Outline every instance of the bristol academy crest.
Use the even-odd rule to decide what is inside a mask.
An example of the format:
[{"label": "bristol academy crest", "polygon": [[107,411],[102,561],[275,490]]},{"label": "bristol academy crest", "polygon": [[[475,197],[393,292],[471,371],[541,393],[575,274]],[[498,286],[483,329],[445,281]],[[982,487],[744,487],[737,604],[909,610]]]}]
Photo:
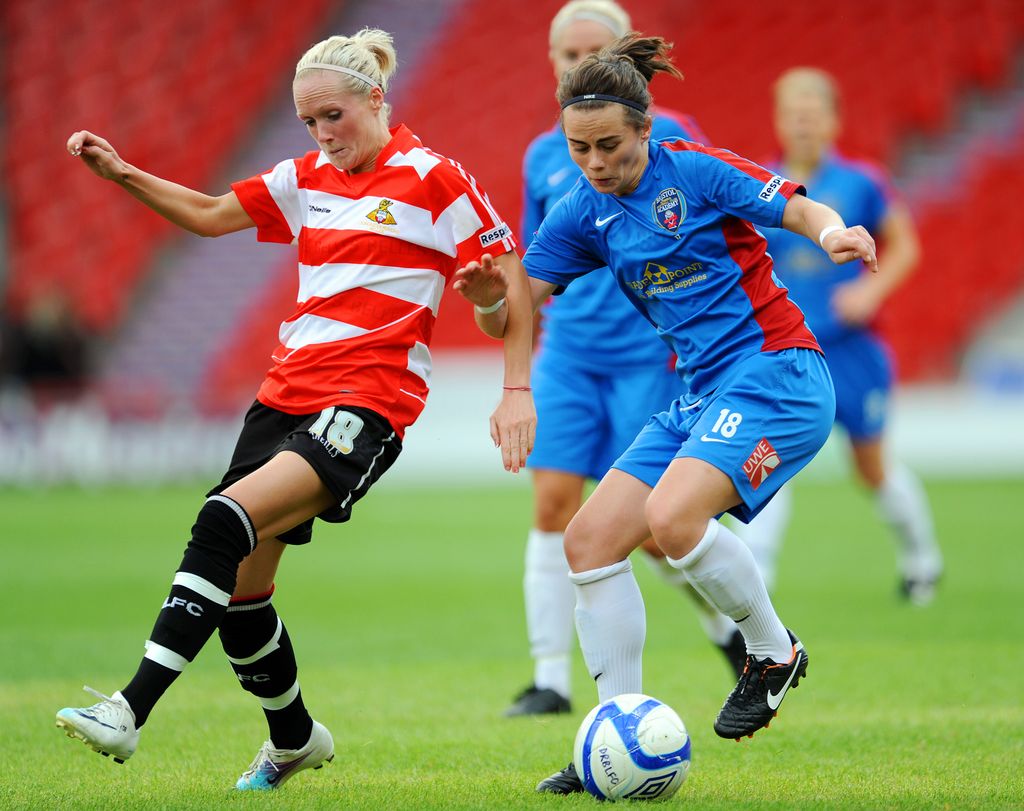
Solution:
[{"label": "bristol academy crest", "polygon": [[652,212],[655,222],[660,226],[670,232],[676,232],[686,216],[686,203],[681,193],[676,189],[670,187],[660,192],[652,204]]}]

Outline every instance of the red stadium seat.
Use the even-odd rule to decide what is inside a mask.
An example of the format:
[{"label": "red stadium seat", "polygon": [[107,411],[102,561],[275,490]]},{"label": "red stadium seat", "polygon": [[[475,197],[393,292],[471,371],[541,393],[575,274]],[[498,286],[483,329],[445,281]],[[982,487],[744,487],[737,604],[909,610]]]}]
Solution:
[{"label": "red stadium seat", "polygon": [[[291,4],[286,15],[272,0],[183,0],[157,5],[118,0],[14,0],[0,5],[5,47],[0,52],[0,84],[9,123],[2,159],[10,214],[9,304],[19,306],[46,280],[68,284],[90,326],[101,333],[115,327],[170,227],[115,188],[71,167],[61,148],[67,133],[43,126],[58,108],[70,127],[86,127],[108,134],[126,158],[183,183],[204,187],[211,182],[300,50],[317,38],[322,17],[339,9],[325,0]],[[1024,4],[1018,0],[834,0],[767,0],[757,3],[680,1],[672,3],[629,3],[636,28],[674,40],[685,82],[657,78],[652,89],[660,105],[693,113],[714,143],[764,161],[777,151],[771,125],[771,84],[782,70],[795,65],[817,65],[834,73],[843,92],[845,125],[840,147],[853,155],[891,162],[906,137],[946,133],[964,91],[1006,84],[1024,39]],[[521,202],[520,158],[529,140],[556,121],[554,84],[547,58],[548,23],[564,0],[536,0],[525,14],[509,14],[506,5],[485,0],[464,0],[419,65],[397,113],[435,150],[457,158],[476,175],[505,219],[518,226]],[[925,257],[920,272],[890,302],[883,319],[906,376],[919,377],[946,371],[977,316],[1023,283],[1024,224],[1014,219],[992,240],[992,223],[1019,216],[1017,199],[1024,180],[1023,135],[1014,143],[987,141],[976,146],[974,162],[956,179],[955,200],[917,206]],[[235,373],[246,385],[266,363],[266,349],[250,350],[240,338],[215,364],[214,381],[227,381],[211,399],[226,397]],[[468,306],[449,298],[435,327],[435,347],[482,346]],[[273,337],[267,314],[260,310],[250,322]],[[244,115],[223,115],[226,99]]]},{"label": "red stadium seat", "polygon": [[[671,13],[653,5],[630,4],[636,28],[674,40],[676,60],[687,77],[683,83],[657,78],[652,89],[659,104],[693,113],[716,144],[764,161],[776,152],[771,123],[770,85],[782,70],[795,65],[816,65],[832,72],[844,94],[844,130],[840,145],[849,154],[890,162],[907,134],[930,135],[947,131],[960,93],[973,85],[995,86],[1008,79],[1011,52],[1024,42],[1024,4],[1010,0],[923,0],[907,5],[884,0],[841,0],[824,6],[816,0],[768,0],[760,2],[673,3]],[[550,69],[546,59],[547,25],[561,0],[538,2],[530,13],[510,19],[499,4],[471,0],[421,70],[412,102],[401,112],[433,148],[456,157],[477,174],[498,210],[514,224],[519,218],[521,186],[519,163],[525,144],[556,117]],[[919,275],[894,297],[884,320],[906,374],[917,377],[951,369],[951,356],[979,308],[1022,284],[1019,262],[974,248],[984,236],[975,227],[980,217],[960,225],[964,208],[983,205],[984,189],[998,186],[991,175],[977,173],[991,158],[982,155],[970,178],[958,178],[957,211],[932,214],[926,207],[917,212],[927,253]],[[437,320],[435,346],[482,345],[468,313],[455,304]],[[452,99],[451,84],[477,70],[490,91],[486,102],[469,93]],[[494,53],[518,52],[512,83],[494,75]],[[501,161],[495,161],[494,142],[476,133],[501,131]],[[1020,209],[1014,202],[1001,201],[1003,217]],[[450,127],[451,120],[473,120],[473,128]],[[942,304],[946,295],[964,303],[963,308]],[[1024,165],[1024,144],[1015,151],[1015,161]],[[959,248],[949,249],[949,234],[956,234]],[[970,267],[984,255],[985,271]],[[978,273],[984,273],[984,292],[979,292]]]},{"label": "red stadium seat", "polygon": [[[13,0],[0,11],[6,35],[0,58],[6,107],[19,126],[8,128],[4,161],[12,219],[10,303],[17,307],[35,284],[58,279],[87,294],[74,299],[89,327],[102,333],[117,324],[135,286],[168,229],[143,208],[82,172],[73,172],[61,146],[73,127],[91,129],[109,136],[125,158],[186,184],[203,185],[213,176],[284,71],[288,71],[297,53],[315,38],[325,12],[336,13],[339,5],[316,0],[291,6],[285,15],[272,0],[234,0],[213,4],[198,0],[182,0],[157,6],[121,0],[83,0],[70,4],[52,0]],[[56,109],[69,128],[39,140],[41,122],[52,119]],[[75,206],[50,203],[55,185]],[[217,115],[227,99],[245,114]]]}]

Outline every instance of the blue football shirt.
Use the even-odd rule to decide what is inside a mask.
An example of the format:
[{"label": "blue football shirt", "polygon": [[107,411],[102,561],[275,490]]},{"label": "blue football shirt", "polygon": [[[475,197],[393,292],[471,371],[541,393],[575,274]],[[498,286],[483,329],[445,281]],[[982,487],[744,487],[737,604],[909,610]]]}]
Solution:
[{"label": "blue football shirt", "polygon": [[801,312],[775,277],[764,239],[753,225],[780,226],[787,199],[804,188],[729,152],[678,139],[650,143],[649,162],[635,192],[621,196],[599,193],[583,179],[548,212],[523,260],[529,275],[562,287],[596,269],[608,265],[618,285],[678,356],[677,370],[692,395],[712,391],[734,362],[759,352],[796,347],[820,349]]},{"label": "blue football shirt", "polygon": [[[669,352],[649,325],[620,293],[614,278],[609,272],[587,274],[563,294],[548,302],[542,310],[542,343],[546,350],[570,356],[578,363],[595,371],[669,362]],[[521,234],[523,245],[528,245],[547,213],[573,186],[582,174],[572,159],[562,129],[557,123],[554,128],[540,135],[531,143],[524,156],[524,210]],[[692,141],[706,141],[703,133],[691,117],[655,107],[651,139],[680,137]]]},{"label": "blue football shirt", "polygon": [[[837,319],[830,302],[835,288],[856,278],[865,270],[860,260],[837,266],[816,246],[805,238],[782,229],[771,228],[764,231],[777,274],[790,291],[790,296],[802,309],[812,330],[820,341],[831,343],[853,332],[861,332],[864,327],[848,325]],[[861,224],[876,238],[892,199],[892,192],[882,172],[870,165],[831,154],[824,159],[806,185],[810,196],[836,210],[847,224]]]}]

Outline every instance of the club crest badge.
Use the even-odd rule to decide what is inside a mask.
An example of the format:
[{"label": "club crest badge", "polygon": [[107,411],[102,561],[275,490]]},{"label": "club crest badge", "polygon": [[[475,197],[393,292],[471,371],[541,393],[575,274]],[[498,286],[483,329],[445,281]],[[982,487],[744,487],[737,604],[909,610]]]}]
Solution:
[{"label": "club crest badge", "polygon": [[658,225],[670,232],[676,232],[686,216],[686,204],[682,195],[676,188],[668,188],[659,193],[652,205],[652,211],[654,219]]},{"label": "club crest badge", "polygon": [[393,205],[393,201],[386,199],[381,199],[377,208],[366,215],[367,219],[382,225],[398,225],[389,208]]}]

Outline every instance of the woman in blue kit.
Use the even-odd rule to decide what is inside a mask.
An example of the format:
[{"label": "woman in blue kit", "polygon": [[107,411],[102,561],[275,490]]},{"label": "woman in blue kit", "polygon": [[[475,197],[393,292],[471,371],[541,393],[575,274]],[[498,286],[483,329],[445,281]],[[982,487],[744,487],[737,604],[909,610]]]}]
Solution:
[{"label": "woman in blue kit", "polygon": [[[764,231],[777,273],[802,311],[825,353],[837,394],[836,421],[848,435],[853,464],[860,480],[873,491],[879,512],[898,536],[902,595],[917,605],[930,602],[942,568],[942,556],[935,537],[930,507],[920,482],[910,470],[884,454],[883,438],[893,371],[887,348],[872,329],[872,321],[881,305],[914,269],[920,253],[913,221],[904,203],[895,198],[883,173],[878,168],[844,157],[833,150],[840,129],[838,92],[832,77],[817,68],[794,68],[783,74],[775,84],[775,130],[783,154],[777,169],[805,184],[812,197],[826,201],[844,216],[862,224],[882,241],[881,274],[867,274],[857,261],[831,273],[827,258],[800,237],[779,228]],[[752,538],[758,534],[760,517],[748,529]]]},{"label": "woman in blue kit", "polygon": [[[621,693],[641,693],[645,608],[627,556],[649,534],[707,602],[735,621],[747,645],[746,669],[714,721],[718,736],[738,739],[768,725],[786,694],[806,672],[807,655],[801,642],[779,620],[749,549],[717,519],[728,511],[747,521],[814,456],[828,436],[835,413],[834,391],[821,351],[802,314],[776,280],[757,225],[784,227],[818,242],[836,264],[861,259],[872,270],[876,265],[874,241],[862,226],[847,227],[834,210],[806,198],[801,187],[731,153],[678,139],[651,143],[649,80],[659,71],[678,76],[663,39],[630,34],[563,74],[557,92],[570,153],[586,177],[548,213],[525,257],[535,305],[591,271],[607,267],[624,293],[675,351],[685,392],[664,412],[654,415],[571,521],[565,533],[565,549],[576,594],[576,626],[584,657],[602,701]],[[493,284],[500,271],[487,257],[458,271],[456,289]],[[573,764],[539,784],[538,791],[565,793],[583,790]],[[477,319],[488,334],[503,334],[503,307]]]},{"label": "woman in blue kit", "polygon": [[[534,679],[505,712],[510,716],[570,712],[570,672],[575,598],[563,547],[564,530],[582,503],[586,479],[600,479],[653,413],[661,412],[682,390],[671,349],[660,340],[649,322],[620,294],[614,278],[606,272],[585,275],[542,309],[542,336],[532,375],[534,399],[539,414],[536,444],[529,460],[534,490],[534,522],[527,539],[523,585],[528,637],[534,664]],[[550,27],[550,56],[556,78],[632,29],[628,12],[611,0],[571,0],[556,13]],[[524,214],[520,237],[527,245],[549,211],[581,178],[559,123],[533,140],[524,156]],[[724,652],[737,673],[743,669],[745,652],[741,637],[732,622],[709,606],[686,585],[685,578],[659,555],[647,558],[658,575],[683,589],[695,601],[699,619],[710,639]],[[678,137],[707,143],[706,138],[690,116],[652,107],[652,138]]]}]

